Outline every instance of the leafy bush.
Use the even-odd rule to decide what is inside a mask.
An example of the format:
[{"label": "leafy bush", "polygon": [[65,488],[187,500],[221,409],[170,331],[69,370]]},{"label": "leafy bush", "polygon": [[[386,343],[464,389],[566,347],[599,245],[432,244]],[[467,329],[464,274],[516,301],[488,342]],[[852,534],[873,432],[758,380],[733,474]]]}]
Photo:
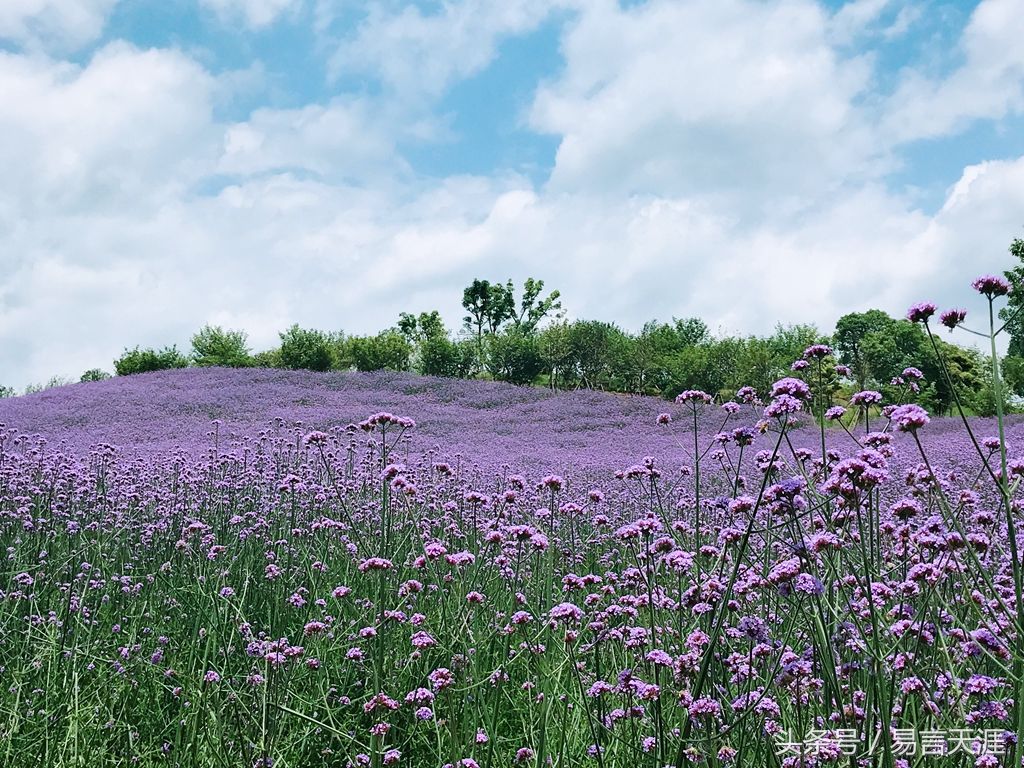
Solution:
[{"label": "leafy bush", "polygon": [[92,382],[105,380],[111,378],[111,375],[105,371],[97,368],[86,370],[79,379],[80,382]]},{"label": "leafy bush", "polygon": [[326,371],[331,369],[334,357],[332,353],[332,341],[330,336],[321,331],[301,328],[296,324],[280,334],[281,344],[279,353],[282,367],[290,369],[304,369],[318,371]]},{"label": "leafy bush", "polygon": [[279,347],[259,352],[252,355],[250,361],[251,367],[268,368],[282,368],[284,367],[281,355],[281,349]]},{"label": "leafy bush", "polygon": [[401,371],[408,370],[412,347],[408,340],[400,333],[394,330],[387,330],[371,337],[356,337],[349,339],[348,350],[351,355],[355,368],[360,371],[390,370]]},{"label": "leafy bush", "polygon": [[14,389],[8,386],[0,385],[0,398],[5,398],[12,397],[16,395],[16,393]]},{"label": "leafy bush", "polygon": [[544,361],[541,355],[539,343],[535,335],[527,335],[513,328],[501,333],[488,336],[486,349],[487,361],[487,369],[495,379],[519,385],[531,384],[544,371]]},{"label": "leafy bush", "polygon": [[199,366],[246,367],[253,364],[247,342],[247,334],[243,331],[225,330],[218,326],[206,325],[191,338],[193,362]]},{"label": "leafy bush", "polygon": [[442,336],[427,339],[420,344],[417,371],[424,375],[458,378],[466,378],[472,369],[476,355],[475,342],[468,340],[454,342]]},{"label": "leafy bush", "polygon": [[44,383],[38,384],[28,384],[25,389],[25,394],[32,394],[67,385],[73,382],[69,379],[59,376],[54,376]]},{"label": "leafy bush", "polygon": [[158,350],[149,348],[143,349],[136,347],[130,350],[126,350],[120,358],[114,361],[115,372],[118,376],[129,375],[152,371],[183,368],[188,367],[188,359],[177,350],[175,345]]}]

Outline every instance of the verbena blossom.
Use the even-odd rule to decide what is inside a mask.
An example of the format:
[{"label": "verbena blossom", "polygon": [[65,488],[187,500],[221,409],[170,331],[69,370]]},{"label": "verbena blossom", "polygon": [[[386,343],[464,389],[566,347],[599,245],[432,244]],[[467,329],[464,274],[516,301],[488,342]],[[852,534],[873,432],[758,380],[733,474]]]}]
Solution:
[{"label": "verbena blossom", "polygon": [[907,404],[896,407],[889,418],[896,429],[902,432],[912,432],[928,424],[930,420],[928,415],[924,408],[915,404]]},{"label": "verbena blossom", "polygon": [[908,310],[906,315],[907,319],[914,323],[925,322],[934,314],[937,308],[935,304],[930,302],[919,302],[911,306]]},{"label": "verbena blossom", "polygon": [[1001,277],[992,275],[985,275],[975,279],[971,284],[972,288],[979,293],[990,298],[1007,295],[1011,292],[1012,288],[1011,284],[1005,279]]},{"label": "verbena blossom", "polygon": [[965,321],[967,314],[966,309],[949,309],[940,314],[940,322],[951,331],[953,330]]}]

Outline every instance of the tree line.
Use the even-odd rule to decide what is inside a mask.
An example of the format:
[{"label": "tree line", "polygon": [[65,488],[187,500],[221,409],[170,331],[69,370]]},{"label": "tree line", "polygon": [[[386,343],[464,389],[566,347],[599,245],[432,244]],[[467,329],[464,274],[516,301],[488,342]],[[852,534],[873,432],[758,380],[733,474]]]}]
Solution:
[{"label": "tree line", "polygon": [[[829,334],[807,324],[779,325],[767,336],[714,335],[700,317],[647,322],[639,332],[630,332],[606,320],[566,320],[559,290],[546,292],[543,280],[528,278],[518,291],[511,280],[501,283],[477,278],[463,290],[462,307],[465,312],[461,329],[448,329],[438,311],[399,314],[396,324],[373,335],[353,335],[292,326],[279,334],[280,343],[272,349],[252,352],[245,331],[207,325],[194,335],[187,353],[175,347],[127,349],[113,364],[116,376],[191,366],[261,367],[323,371],[409,371],[432,376],[487,379],[563,390],[586,389],[671,397],[688,388],[729,396],[742,386],[752,386],[764,396],[775,380],[794,373],[794,364],[810,345],[829,344],[838,372],[833,388],[838,396],[872,388],[895,398],[908,367],[924,374],[915,399],[936,413],[948,412],[955,397],[922,326],[875,309],[843,315]],[[989,414],[995,406],[984,359],[977,349],[938,340],[953,386],[972,411]],[[1024,241],[1017,238],[1009,251],[1020,263],[1005,275],[1017,287],[1002,315],[1012,340],[1002,367],[1011,391],[1024,396]],[[107,377],[107,373],[95,368],[82,375],[83,382]],[[0,396],[14,393],[0,388]]]}]

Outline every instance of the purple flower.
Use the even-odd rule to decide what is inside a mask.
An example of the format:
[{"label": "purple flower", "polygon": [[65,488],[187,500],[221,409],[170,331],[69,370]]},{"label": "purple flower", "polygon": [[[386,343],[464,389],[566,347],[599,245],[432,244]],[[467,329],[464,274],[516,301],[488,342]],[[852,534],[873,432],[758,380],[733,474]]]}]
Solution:
[{"label": "purple flower", "polygon": [[552,608],[549,615],[552,620],[560,620],[577,623],[583,618],[583,611],[578,607],[571,603],[563,602]]},{"label": "purple flower", "polygon": [[820,359],[831,355],[833,351],[831,347],[823,344],[815,344],[806,348],[803,353],[803,357],[805,360],[816,359]]},{"label": "purple flower", "polygon": [[842,419],[846,412],[846,409],[841,406],[833,406],[825,411],[824,416],[826,420],[833,421],[837,421]]},{"label": "purple flower", "polygon": [[780,417],[786,414],[796,413],[802,409],[802,404],[800,400],[787,394],[783,394],[774,398],[770,404],[764,410],[764,416],[767,418],[773,418]]},{"label": "purple flower", "polygon": [[1002,277],[991,275],[985,275],[975,279],[971,285],[973,289],[991,299],[997,296],[1004,296],[1011,292],[1012,288],[1010,283]]},{"label": "purple flower", "polygon": [[914,404],[907,404],[896,407],[890,417],[891,421],[899,432],[913,432],[929,423],[930,419],[926,411],[921,406]]},{"label": "purple flower", "polygon": [[787,377],[779,380],[774,383],[771,391],[772,398],[777,398],[782,395],[787,395],[795,398],[799,400],[807,400],[810,396],[810,390],[807,384],[801,380],[791,377]]},{"label": "purple flower", "polygon": [[930,302],[917,302],[908,309],[906,317],[910,321],[914,323],[925,322],[934,314],[937,308],[936,305]]},{"label": "purple flower", "polygon": [[693,402],[694,404],[701,403],[710,404],[713,400],[712,395],[700,390],[687,390],[678,395],[675,400],[676,403],[682,403]]},{"label": "purple flower", "polygon": [[879,405],[884,398],[880,392],[871,390],[859,391],[850,397],[850,404],[866,408],[872,405]]},{"label": "purple flower", "polygon": [[951,309],[944,312],[940,315],[940,322],[951,331],[965,321],[967,313],[965,309]]}]

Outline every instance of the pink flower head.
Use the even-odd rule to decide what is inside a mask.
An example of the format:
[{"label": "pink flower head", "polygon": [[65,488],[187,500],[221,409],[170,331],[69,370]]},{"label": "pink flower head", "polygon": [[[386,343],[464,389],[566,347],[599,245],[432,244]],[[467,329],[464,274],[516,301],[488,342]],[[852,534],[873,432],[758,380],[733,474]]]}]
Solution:
[{"label": "pink flower head", "polygon": [[951,309],[944,312],[940,316],[940,322],[951,331],[963,323],[966,318],[967,313],[965,309]]},{"label": "pink flower head", "polygon": [[1012,288],[1010,283],[1002,277],[991,275],[986,275],[977,278],[971,284],[973,289],[991,299],[997,296],[1004,296],[1011,292]]},{"label": "pink flower head", "polygon": [[699,403],[710,404],[713,400],[712,395],[700,390],[688,390],[681,393],[675,398],[675,402],[680,403],[684,403],[691,402],[695,404]]},{"label": "pink flower head", "polygon": [[917,302],[908,309],[906,317],[910,321],[914,323],[925,322],[934,314],[937,308],[936,305],[930,302]]}]

